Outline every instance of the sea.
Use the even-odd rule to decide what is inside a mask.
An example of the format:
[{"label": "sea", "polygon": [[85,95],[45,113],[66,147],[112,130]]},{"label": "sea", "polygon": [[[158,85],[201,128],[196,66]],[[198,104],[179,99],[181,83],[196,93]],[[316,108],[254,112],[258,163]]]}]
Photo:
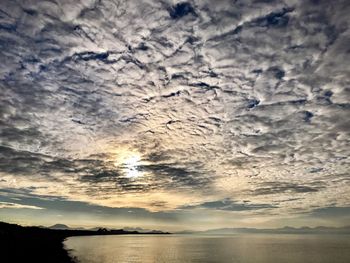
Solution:
[{"label": "sea", "polygon": [[64,241],[64,246],[69,252],[70,256],[74,258],[80,263],[184,263],[188,262],[209,263],[224,263],[228,262],[239,263],[350,263],[350,235],[286,234],[241,234],[225,236],[199,235],[123,235],[70,237]]}]

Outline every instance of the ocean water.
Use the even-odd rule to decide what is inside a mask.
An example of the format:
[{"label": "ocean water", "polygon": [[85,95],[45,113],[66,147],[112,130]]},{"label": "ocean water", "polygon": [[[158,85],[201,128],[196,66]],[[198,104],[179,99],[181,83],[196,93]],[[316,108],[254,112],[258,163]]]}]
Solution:
[{"label": "ocean water", "polygon": [[188,262],[209,263],[229,262],[236,263],[285,263],[350,263],[350,235],[296,235],[292,234],[288,235],[242,234],[243,235],[219,236],[167,235],[132,235],[104,236],[70,237],[64,242],[65,248],[69,250],[70,255],[75,257],[81,263],[140,263],[138,262],[147,263],[160,262],[169,263],[184,263]]}]

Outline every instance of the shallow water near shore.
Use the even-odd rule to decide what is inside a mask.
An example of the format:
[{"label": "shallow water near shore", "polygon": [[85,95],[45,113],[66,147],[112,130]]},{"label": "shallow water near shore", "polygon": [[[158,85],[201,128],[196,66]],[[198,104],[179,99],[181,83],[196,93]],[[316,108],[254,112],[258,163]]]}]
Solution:
[{"label": "shallow water near shore", "polygon": [[210,236],[180,235],[158,236],[157,235],[109,236],[70,237],[64,243],[65,247],[69,250],[70,255],[76,257],[80,263],[130,263],[172,262],[174,263],[197,262],[234,262],[232,263],[246,262],[250,263],[257,262],[263,263],[280,262],[296,263],[299,262],[323,263],[330,262],[342,262],[346,263],[350,262],[350,235],[287,235],[241,234],[243,235],[223,236]]}]

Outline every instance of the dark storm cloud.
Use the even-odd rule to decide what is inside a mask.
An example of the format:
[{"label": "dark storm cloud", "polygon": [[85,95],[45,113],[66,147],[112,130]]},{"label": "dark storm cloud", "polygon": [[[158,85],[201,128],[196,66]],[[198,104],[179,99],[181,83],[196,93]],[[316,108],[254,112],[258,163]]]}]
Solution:
[{"label": "dark storm cloud", "polygon": [[233,211],[241,211],[265,209],[271,208],[275,208],[277,207],[269,204],[255,204],[247,202],[239,203],[233,201],[228,198],[225,199],[216,201],[206,202],[196,205],[190,205],[181,207],[181,209],[193,209],[197,208],[212,209],[216,210]]}]

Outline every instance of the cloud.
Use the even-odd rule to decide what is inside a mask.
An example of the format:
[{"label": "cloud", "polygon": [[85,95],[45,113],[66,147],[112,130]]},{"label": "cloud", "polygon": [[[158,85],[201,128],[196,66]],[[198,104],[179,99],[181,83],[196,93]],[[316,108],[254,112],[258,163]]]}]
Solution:
[{"label": "cloud", "polygon": [[[0,15],[0,171],[0,188],[31,189],[33,195],[62,196],[68,200],[113,207],[138,207],[144,209],[175,209],[194,203],[203,208],[210,199],[219,211],[257,210],[282,214],[313,211],[315,207],[345,206],[349,204],[347,177],[349,173],[349,51],[350,36],[348,18],[349,6],[346,0],[326,1],[269,1],[135,1],[75,1],[71,3],[34,1],[17,3],[2,0]],[[125,160],[136,155],[141,160],[131,168],[138,176],[128,176]]]},{"label": "cloud", "polygon": [[313,183],[313,185],[312,186],[304,185],[299,185],[294,183],[280,182],[267,182],[263,183],[263,187],[259,187],[255,189],[254,190],[254,194],[259,195],[277,194],[284,193],[303,193],[316,192],[320,191],[325,187],[321,184],[317,183]]},{"label": "cloud", "polygon": [[[107,218],[116,217],[128,218],[129,217],[140,217],[146,220],[161,220],[176,221],[178,217],[178,214],[174,212],[152,212],[142,208],[134,207],[129,207],[115,208],[91,204],[84,202],[74,201],[68,200],[59,196],[40,196],[26,192],[22,192],[19,196],[18,191],[12,189],[0,190],[0,208],[18,208],[41,209],[45,209],[44,213],[48,213],[53,211],[67,213],[96,216],[96,215]],[[2,195],[7,192],[7,196]]]},{"label": "cloud", "polygon": [[350,207],[340,207],[333,206],[329,207],[324,207],[316,209],[312,212],[312,216],[314,216],[320,218],[330,218],[339,217],[350,218]]},{"label": "cloud", "polygon": [[[86,191],[90,195],[95,195],[94,190],[98,189],[101,190],[95,193],[99,195],[102,193],[107,196],[111,192],[148,192],[153,189],[159,190],[173,188],[191,188],[199,190],[202,187],[210,188],[210,178],[202,175],[194,169],[198,164],[194,163],[184,165],[187,166],[191,165],[193,169],[181,168],[181,164],[174,163],[144,164],[138,164],[134,169],[140,173],[145,173],[150,176],[141,176],[137,180],[128,176],[127,172],[128,168],[123,164],[116,164],[110,161],[102,160],[98,158],[78,159],[73,160],[69,159],[57,158],[25,151],[16,151],[7,147],[0,147],[0,156],[2,156],[0,164],[0,172],[7,173],[20,177],[25,177],[32,176],[31,179],[38,179],[40,175],[42,180],[46,178],[50,181],[59,183],[63,183],[66,178],[73,175],[77,185],[81,182],[90,185],[87,189],[82,188],[82,192]],[[107,187],[106,184],[113,184]],[[155,157],[152,157],[147,159],[150,160]],[[103,158],[109,158],[104,156]]]},{"label": "cloud", "polygon": [[275,206],[268,204],[253,204],[248,202],[238,203],[229,199],[230,198],[226,198],[226,199],[215,201],[206,202],[196,205],[189,205],[181,207],[183,209],[195,209],[197,208],[210,209],[228,211],[247,211],[252,210],[267,209],[276,208]]},{"label": "cloud", "polygon": [[4,202],[0,202],[0,209],[24,209],[22,208],[27,209],[43,209],[43,208],[35,206],[26,205],[16,204],[18,203]]}]

